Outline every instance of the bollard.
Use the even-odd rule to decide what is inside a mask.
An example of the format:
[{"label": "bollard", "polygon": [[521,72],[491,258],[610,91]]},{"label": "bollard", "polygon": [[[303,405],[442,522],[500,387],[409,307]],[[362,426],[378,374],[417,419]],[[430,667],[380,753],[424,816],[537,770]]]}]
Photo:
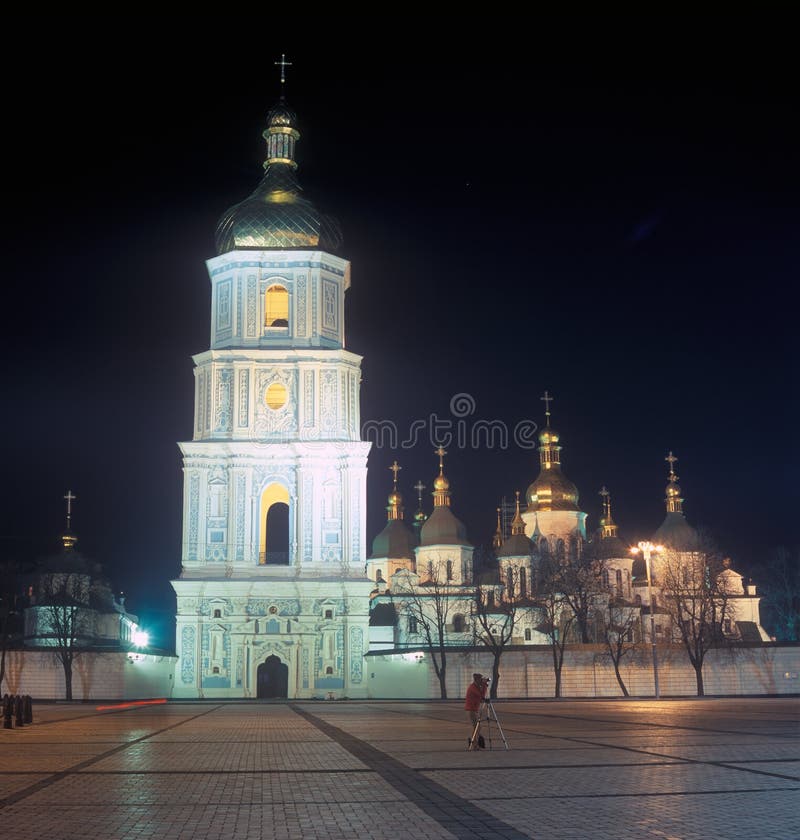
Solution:
[{"label": "bollard", "polygon": [[12,709],[9,696],[6,694],[3,699],[3,728],[8,729],[12,729]]},{"label": "bollard", "polygon": [[32,709],[32,699],[30,695],[25,695],[24,700],[24,720],[25,724],[32,724],[33,720]]},{"label": "bollard", "polygon": [[19,695],[15,695],[15,708],[16,714],[15,725],[18,727],[23,727],[24,725],[22,699]]}]

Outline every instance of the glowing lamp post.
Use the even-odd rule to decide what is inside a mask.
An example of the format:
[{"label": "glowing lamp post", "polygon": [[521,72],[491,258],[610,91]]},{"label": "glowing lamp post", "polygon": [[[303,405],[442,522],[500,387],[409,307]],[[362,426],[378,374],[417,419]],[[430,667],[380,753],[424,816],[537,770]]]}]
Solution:
[{"label": "glowing lamp post", "polygon": [[650,626],[655,696],[656,700],[660,697],[658,673],[657,654],[654,612],[654,605],[651,586],[651,576],[650,561],[652,553],[660,553],[664,548],[647,541],[639,541],[638,546],[630,549],[632,553],[637,554],[641,552],[645,560],[647,580],[648,596],[648,600],[650,608]]}]

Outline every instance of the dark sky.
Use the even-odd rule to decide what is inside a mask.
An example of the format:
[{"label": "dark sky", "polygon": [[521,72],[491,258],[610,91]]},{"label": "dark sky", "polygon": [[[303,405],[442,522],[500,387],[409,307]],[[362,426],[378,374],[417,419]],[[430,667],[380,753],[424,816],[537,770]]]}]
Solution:
[{"label": "dark sky", "polygon": [[[286,94],[300,121],[299,176],[307,194],[340,219],[353,275],[347,307],[348,348],[363,355],[362,419],[394,420],[403,439],[416,418],[451,419],[451,397],[469,393],[476,408],[465,420],[468,434],[475,420],[542,421],[544,389],[555,395],[552,418],[562,435],[564,472],[578,485],[591,530],[597,525],[600,486],[608,485],[623,539],[649,537],[663,519],[667,450],[674,449],[689,522],[710,529],[744,572],[775,545],[796,541],[797,314],[800,125],[789,59],[779,42],[681,35],[598,38],[557,28],[502,44],[483,42],[481,32],[347,49],[333,37],[322,46],[260,33],[209,33],[207,40],[128,30],[124,42],[78,35],[39,31],[30,76],[19,61],[6,66],[6,236],[5,476],[0,534],[9,553],[40,553],[58,544],[66,488],[78,495],[73,522],[83,551],[99,561],[163,644],[170,644],[174,602],[169,582],[180,570],[182,472],[177,442],[192,435],[192,355],[209,347],[210,289],[203,261],[212,256],[216,218],[255,187],[261,175],[264,119],[279,90],[274,62],[283,50],[292,62]],[[476,544],[491,539],[498,498],[526,488],[538,473],[538,454],[510,443],[507,449],[450,445],[446,466],[455,509]],[[369,541],[382,526],[393,457],[404,466],[400,481],[410,510],[418,477],[430,487],[437,466],[425,437],[411,450],[373,449],[369,463]]]}]

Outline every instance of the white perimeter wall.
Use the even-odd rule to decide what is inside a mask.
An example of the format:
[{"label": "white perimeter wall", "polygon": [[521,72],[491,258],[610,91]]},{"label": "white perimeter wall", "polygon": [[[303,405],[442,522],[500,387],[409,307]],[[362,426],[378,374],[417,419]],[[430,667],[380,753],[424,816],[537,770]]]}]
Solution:
[{"label": "white perimeter wall", "polygon": [[[118,652],[101,653],[84,652],[74,660],[72,683],[74,700],[141,699],[171,697],[176,657]],[[12,650],[6,653],[6,670],[0,693],[30,695],[34,700],[65,699],[63,667],[50,651]]]}]

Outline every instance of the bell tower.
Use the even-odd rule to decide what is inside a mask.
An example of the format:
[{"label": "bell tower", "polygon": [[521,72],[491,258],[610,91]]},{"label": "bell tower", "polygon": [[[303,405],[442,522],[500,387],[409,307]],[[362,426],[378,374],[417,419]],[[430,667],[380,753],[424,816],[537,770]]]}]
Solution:
[{"label": "bell tower", "polygon": [[[267,649],[289,666],[287,696],[311,696],[315,690],[337,688],[359,696],[352,677],[361,675],[361,651],[366,645],[369,584],[366,577],[366,462],[370,444],[360,440],[359,390],[361,357],[345,349],[344,298],[350,284],[350,262],[334,254],[342,241],[337,221],[321,213],[304,195],[296,176],[295,145],[300,137],[296,117],[282,95],[267,117],[265,174],[253,193],[223,214],[216,229],[217,255],[206,262],[212,290],[210,349],[194,356],[195,397],[193,439],[179,444],[183,456],[184,488],[181,576],[173,585],[178,596],[178,645],[182,671],[176,688],[184,684],[190,697],[216,687],[225,691],[210,696],[252,696],[260,689],[258,665]],[[216,665],[204,651],[203,633],[215,635]],[[203,626],[205,612],[224,620],[216,630]],[[282,639],[258,640],[265,627]],[[357,619],[361,588],[364,592],[363,619]],[[256,639],[236,639],[236,625],[243,636],[256,632]],[[319,652],[317,636],[325,638],[325,657]],[[326,617],[330,626],[317,628],[317,619]],[[213,606],[207,597],[212,594],[222,606]],[[287,63],[281,59],[282,86]],[[183,633],[188,655],[181,653]]]}]

